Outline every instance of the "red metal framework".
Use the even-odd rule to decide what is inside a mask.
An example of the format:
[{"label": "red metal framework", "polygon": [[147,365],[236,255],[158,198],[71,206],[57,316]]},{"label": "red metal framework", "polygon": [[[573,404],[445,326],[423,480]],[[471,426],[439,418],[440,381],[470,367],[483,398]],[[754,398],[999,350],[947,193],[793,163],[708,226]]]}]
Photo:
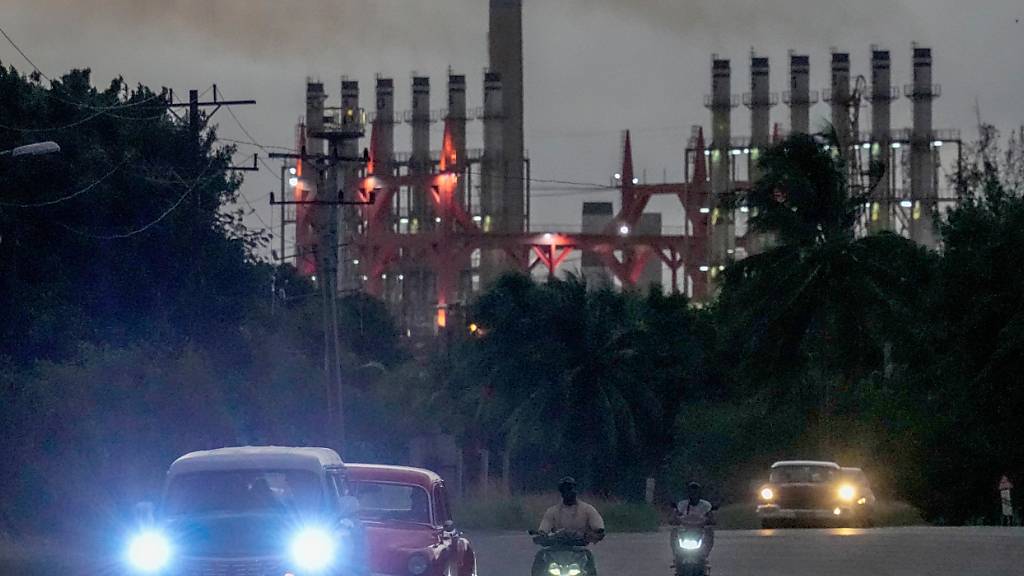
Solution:
[{"label": "red metal framework", "polygon": [[[371,136],[370,159],[360,190],[361,200],[370,202],[372,192],[376,193],[372,203],[362,208],[363,227],[353,241],[367,293],[382,296],[384,274],[402,258],[412,259],[429,267],[435,274],[439,326],[445,325],[447,308],[456,300],[460,269],[476,249],[503,251],[518,270],[528,273],[543,265],[551,278],[574,250],[595,253],[626,289],[636,287],[645,266],[653,256],[659,258],[671,271],[672,293],[688,292],[698,302],[708,295],[707,243],[709,224],[707,169],[703,153],[696,154],[693,181],[689,183],[659,184],[640,184],[634,177],[630,134],[626,132],[621,174],[621,209],[601,234],[583,234],[554,231],[513,233],[486,233],[479,227],[465,207],[456,198],[460,176],[465,168],[464,159],[457,157],[450,119],[445,127],[441,156],[434,173],[398,175],[378,172],[376,138]],[[679,198],[685,216],[686,234],[674,236],[633,234],[646,206],[655,195],[674,195]],[[404,186],[429,190],[435,226],[417,233],[396,232],[393,199]],[[703,132],[698,135],[697,148],[704,149]]]}]

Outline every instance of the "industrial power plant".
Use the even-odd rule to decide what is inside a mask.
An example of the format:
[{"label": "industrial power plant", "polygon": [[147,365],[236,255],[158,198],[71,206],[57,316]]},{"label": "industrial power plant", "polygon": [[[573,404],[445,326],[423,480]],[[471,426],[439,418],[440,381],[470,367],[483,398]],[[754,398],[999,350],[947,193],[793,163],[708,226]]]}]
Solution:
[{"label": "industrial power plant", "polygon": [[[709,91],[703,104],[710,110],[710,128],[695,126],[684,154],[683,182],[647,183],[634,172],[631,134],[623,133],[623,156],[608,187],[619,194],[620,202],[584,202],[581,207],[581,231],[531,230],[530,160],[525,153],[522,0],[490,0],[489,67],[479,79],[484,101],[474,108],[467,101],[467,76],[450,71],[447,80],[447,107],[432,109],[430,77],[411,78],[411,110],[396,112],[394,78],[376,77],[373,110],[362,107],[359,81],[342,78],[337,105],[331,105],[324,83],[313,78],[307,82],[305,119],[298,126],[290,189],[280,203],[282,226],[294,227],[298,269],[333,293],[363,291],[385,300],[409,334],[427,335],[462,321],[461,308],[503,272],[512,271],[555,277],[571,253],[582,252],[579,273],[590,283],[633,289],[666,289],[702,303],[713,294],[716,276],[730,263],[765,248],[770,241],[749,230],[751,211],[741,200],[758,176],[757,160],[764,149],[789,133],[812,133],[811,109],[820,102],[828,105],[835,138],[830,151],[844,160],[851,184],[869,192],[857,223],[860,233],[890,230],[933,248],[936,244],[935,219],[957,196],[940,178],[942,167],[959,161],[963,145],[957,130],[934,130],[932,106],[942,89],[933,82],[931,49],[912,45],[912,78],[902,84],[892,78],[890,51],[871,46],[870,77],[852,75],[850,53],[832,50],[829,85],[820,91],[812,89],[810,55],[790,53],[787,89],[773,93],[770,59],[750,52],[750,90],[735,94],[730,59],[712,56]],[[647,211],[652,197],[676,197],[684,224],[680,234],[663,234],[662,214]],[[892,127],[892,104],[903,97],[911,103],[913,126],[900,129]],[[750,136],[735,136],[732,131],[732,111],[742,105],[750,110]],[[396,152],[395,129],[402,122],[411,126],[411,151]],[[479,148],[469,147],[467,123],[482,122],[483,136]],[[781,103],[789,107],[788,130],[771,120],[771,109]],[[443,123],[442,142],[431,143],[431,125]],[[870,126],[862,126],[861,111],[870,109]]]}]

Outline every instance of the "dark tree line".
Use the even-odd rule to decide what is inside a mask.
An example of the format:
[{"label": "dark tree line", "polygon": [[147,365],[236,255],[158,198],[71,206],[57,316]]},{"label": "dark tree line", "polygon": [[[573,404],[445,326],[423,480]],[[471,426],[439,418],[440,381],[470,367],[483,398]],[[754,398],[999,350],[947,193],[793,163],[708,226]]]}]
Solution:
[{"label": "dark tree line", "polygon": [[[0,471],[0,532],[92,530],[121,516],[136,501],[154,496],[169,462],[186,451],[234,444],[320,444],[327,443],[320,300],[314,287],[289,266],[275,267],[256,259],[267,232],[243,227],[238,194],[240,178],[229,169],[234,148],[218,144],[214,126],[203,130],[197,143],[187,124],[163,109],[170,95],[115,80],[105,89],[94,88],[88,71],[74,71],[50,84],[0,67],[0,150],[42,140],[58,141],[60,154],[0,160],[0,433],[3,456]],[[346,353],[342,361],[352,409],[353,439],[360,457],[388,459],[404,445],[403,430],[374,430],[395,399],[376,392],[405,359],[394,323],[382,303],[364,296],[348,296],[338,309]],[[272,286],[287,297],[273,302]]]},{"label": "dark tree line", "polygon": [[[430,360],[410,358],[383,303],[364,296],[347,296],[340,307],[349,444],[342,448],[346,459],[402,462],[411,436],[440,429],[457,435],[463,445],[509,456],[514,489],[541,490],[568,472],[594,491],[625,498],[640,498],[645,477],[655,476],[665,497],[695,477],[723,501],[743,500],[771,460],[787,457],[831,458],[866,468],[884,492],[919,505],[932,520],[963,522],[990,517],[995,512],[995,483],[1002,474],[1024,480],[1022,437],[1024,330],[1024,165],[1019,134],[1002,150],[988,128],[969,157],[960,204],[941,225],[942,249],[931,253],[894,234],[855,236],[853,214],[863,199],[843,180],[844,168],[812,138],[792,137],[762,155],[763,178],[747,200],[757,213],[752,225],[774,239],[770,249],[727,268],[716,301],[699,309],[680,296],[613,292],[570,279],[538,284],[525,277],[505,276],[470,306],[470,318],[479,330],[453,339],[450,354]],[[241,443],[326,444],[321,311],[315,288],[289,266],[271,266],[255,257],[265,233],[244,228],[237,208],[239,179],[228,169],[234,149],[218,145],[213,126],[196,142],[185,124],[158,107],[168,95],[114,81],[103,91],[92,86],[88,71],[75,71],[50,84],[0,68],[0,150],[49,138],[62,144],[60,155],[0,160],[0,433],[4,449],[0,475],[0,532],[94,528],[123,515],[133,501],[154,496],[167,463],[185,451]]]},{"label": "dark tree line", "polygon": [[556,472],[582,475],[593,490],[639,498],[645,476],[656,476],[669,493],[693,477],[705,482],[723,500],[750,499],[750,487],[776,458],[828,458],[867,469],[885,496],[911,500],[932,520],[953,523],[991,519],[997,511],[996,485],[1001,474],[1024,478],[1021,377],[1024,360],[1024,269],[1018,257],[1024,250],[1024,195],[1020,134],[1010,138],[1008,151],[1000,152],[992,128],[984,128],[963,174],[962,202],[939,224],[942,248],[931,252],[894,233],[855,235],[856,214],[867,198],[845,180],[846,170],[820,137],[794,136],[768,150],[761,158],[762,178],[748,196],[754,230],[771,237],[770,249],[727,267],[715,302],[696,310],[683,297],[644,296],[589,289],[575,279],[538,285],[518,276],[502,279],[472,309],[480,331],[463,345],[445,403],[458,409],[468,437],[481,438],[493,451],[510,453],[520,487],[545,489]]}]

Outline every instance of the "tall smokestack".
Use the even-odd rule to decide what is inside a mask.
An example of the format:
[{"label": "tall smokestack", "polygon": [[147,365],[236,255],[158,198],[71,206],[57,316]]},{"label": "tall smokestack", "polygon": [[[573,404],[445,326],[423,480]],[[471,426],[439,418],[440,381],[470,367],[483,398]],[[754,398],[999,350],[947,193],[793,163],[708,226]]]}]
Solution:
[{"label": "tall smokestack", "polygon": [[[503,231],[497,227],[505,211],[504,198],[505,182],[504,123],[503,84],[501,74],[488,70],[484,76],[484,94],[483,125],[484,153],[482,164],[483,176],[480,195],[480,221],[484,233]],[[499,251],[491,250],[484,250],[481,255],[480,266],[480,282],[487,285],[503,272],[503,258]]]},{"label": "tall smokestack", "polygon": [[711,236],[709,260],[712,266],[712,276],[717,275],[718,267],[724,265],[734,252],[735,244],[734,216],[732,210],[725,201],[731,190],[731,112],[735,104],[731,91],[731,70],[729,60],[720,59],[715,56],[712,62],[712,92],[705,103],[711,110],[712,120],[711,167]]},{"label": "tall smokestack", "polygon": [[389,78],[378,77],[376,81],[376,117],[374,121],[373,132],[376,142],[376,161],[378,174],[392,175],[394,167],[394,84],[393,79]]},{"label": "tall smokestack", "polygon": [[770,91],[770,64],[768,58],[752,56],[751,61],[751,91],[745,103],[751,110],[750,172],[750,180],[754,181],[758,178],[757,161],[758,153],[770,144],[770,110],[777,102],[777,95],[773,95]]},{"label": "tall smokestack", "polygon": [[[357,268],[353,263],[353,249],[349,247],[361,223],[360,213],[355,206],[340,206],[341,224],[341,240],[338,244],[340,263],[338,267],[339,285],[344,289],[355,289],[361,286]],[[358,132],[361,119],[359,100],[360,89],[358,81],[341,79],[341,106],[339,122],[344,131]],[[354,200],[359,183],[359,162],[345,161],[340,164],[333,192],[342,191],[343,200]],[[359,156],[359,139],[352,137],[346,137],[337,145],[341,156],[345,158],[353,158]]]},{"label": "tall smokestack", "polygon": [[[430,77],[414,77],[412,81],[412,108],[409,120],[412,126],[412,149],[410,163],[410,173],[416,175],[428,174],[431,170],[430,145],[430,125],[431,121],[430,100]],[[414,231],[432,228],[433,222],[430,217],[429,200],[428,195],[431,191],[426,186],[418,185],[412,191],[412,197],[410,201],[410,229]]]},{"label": "tall smokestack", "polygon": [[817,92],[811,93],[810,88],[810,68],[808,55],[790,54],[790,84],[789,91],[785,96],[786,102],[790,107],[790,115],[791,133],[810,134],[810,106],[817,101]]},{"label": "tall smokestack", "polygon": [[[324,127],[324,103],[327,97],[322,82],[309,80],[306,89],[306,132],[305,145],[307,155],[319,155],[324,153],[324,140],[322,136]],[[324,209],[320,206],[315,206],[311,220],[313,241],[309,249],[313,251],[316,259],[315,273],[319,274],[334,267],[334,252],[330,250],[319,250],[320,246],[333,245],[330,238],[336,231],[337,222],[336,212]],[[325,187],[315,163],[304,164],[308,167],[303,172],[304,186],[311,191],[310,198],[317,200],[324,200],[326,194]]]},{"label": "tall smokestack", "polygon": [[[432,170],[432,162],[430,154],[430,125],[432,120],[430,106],[430,78],[417,76],[412,79],[412,109],[408,118],[412,128],[412,153],[410,158],[409,173],[415,176],[429,174]],[[433,305],[437,302],[435,275],[428,267],[414,260],[407,269],[402,287],[405,299],[414,318],[413,322],[422,327],[434,325],[434,314]],[[429,194],[433,193],[428,184],[420,183],[412,187],[409,203],[409,230],[414,233],[434,229],[435,225]]]},{"label": "tall smokestack", "polygon": [[[467,115],[466,92],[466,76],[450,74],[448,80],[448,117],[456,158],[455,165],[452,169],[456,172],[461,172],[466,163],[466,131]],[[465,204],[465,179],[460,177],[456,194],[457,203]]]},{"label": "tall smokestack", "polygon": [[932,100],[938,96],[938,90],[932,83],[932,49],[919,47],[915,44],[912,49],[913,53],[913,84],[905,88],[906,96],[912,99],[913,109],[913,132],[911,138],[911,193],[913,204],[911,218],[911,238],[919,243],[933,248],[936,244],[935,232],[932,219],[937,205],[935,179],[935,167],[932,125]]},{"label": "tall smokestack", "polygon": [[[751,92],[743,97],[751,112],[751,139],[749,144],[748,167],[748,180],[752,183],[760,179],[761,174],[758,162],[760,155],[769,145],[771,128],[770,113],[771,107],[777,104],[777,95],[770,92],[770,59],[752,54],[750,71],[751,85]],[[747,230],[747,253],[759,253],[766,248],[768,241],[767,236]]]},{"label": "tall smokestack", "polygon": [[891,83],[891,64],[889,51],[872,49],[871,99],[872,109],[872,135],[871,158],[878,166],[878,174],[872,176],[871,186],[874,191],[869,216],[869,226],[872,231],[890,230],[892,226],[892,216],[893,204],[890,183],[892,179],[891,172],[892,167],[891,128],[891,102],[894,98]]},{"label": "tall smokestack", "polygon": [[496,231],[507,232],[517,232],[525,230],[524,157],[524,97],[523,74],[522,7],[522,0],[490,0],[489,54],[490,70],[499,74],[502,82],[504,159],[506,175],[504,189],[506,212]]},{"label": "tall smokestack", "polygon": [[831,71],[831,86],[829,100],[831,104],[831,121],[839,142],[841,156],[848,161],[850,157],[850,147],[853,142],[851,133],[850,108],[850,61],[849,54],[834,52],[832,56]]}]

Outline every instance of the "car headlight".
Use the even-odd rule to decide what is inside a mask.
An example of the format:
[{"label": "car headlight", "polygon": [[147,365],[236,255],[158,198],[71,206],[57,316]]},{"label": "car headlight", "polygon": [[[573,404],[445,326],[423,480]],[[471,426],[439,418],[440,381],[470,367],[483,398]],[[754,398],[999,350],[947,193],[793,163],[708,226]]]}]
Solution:
[{"label": "car headlight", "polygon": [[422,554],[414,554],[409,558],[407,566],[409,572],[415,576],[418,576],[426,572],[429,566],[428,559]]},{"label": "car headlight", "polygon": [[765,487],[760,491],[760,495],[763,500],[768,501],[772,500],[774,497],[774,492],[770,487]]},{"label": "car headlight", "polygon": [[335,543],[328,531],[318,528],[306,528],[301,531],[293,538],[290,551],[292,559],[299,569],[311,571],[323,570],[333,562],[335,553]]},{"label": "car headlight", "polygon": [[548,568],[549,575],[554,576],[579,576],[583,573],[578,563],[574,563],[564,567],[553,561]]},{"label": "car headlight", "polygon": [[853,502],[856,497],[856,489],[853,485],[845,484],[840,486],[838,490],[838,496],[842,501],[847,502]]},{"label": "car headlight", "polygon": [[131,541],[128,548],[128,560],[133,567],[143,572],[156,572],[164,568],[169,563],[171,555],[171,547],[169,542],[163,534],[155,531],[148,531],[135,536]]},{"label": "car headlight", "polygon": [[680,548],[684,550],[691,551],[700,549],[702,545],[702,540],[698,539],[687,538],[680,540]]}]

